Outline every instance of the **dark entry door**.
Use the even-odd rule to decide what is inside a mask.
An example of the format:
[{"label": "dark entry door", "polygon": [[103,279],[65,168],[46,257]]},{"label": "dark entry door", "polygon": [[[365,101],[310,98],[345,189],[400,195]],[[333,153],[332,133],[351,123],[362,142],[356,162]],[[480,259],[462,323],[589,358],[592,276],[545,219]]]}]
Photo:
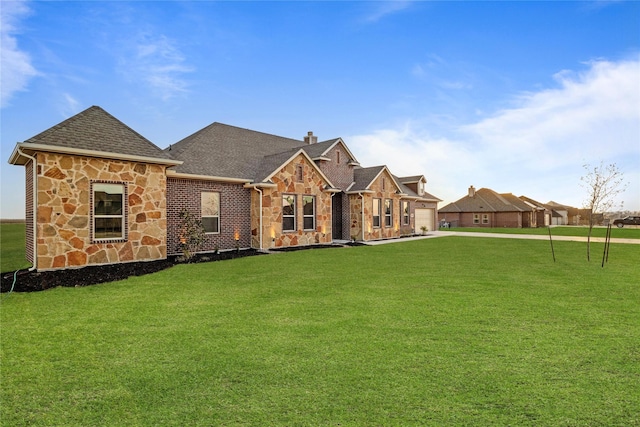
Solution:
[{"label": "dark entry door", "polygon": [[336,193],[332,199],[332,239],[342,239],[342,211],[343,197],[343,193]]}]

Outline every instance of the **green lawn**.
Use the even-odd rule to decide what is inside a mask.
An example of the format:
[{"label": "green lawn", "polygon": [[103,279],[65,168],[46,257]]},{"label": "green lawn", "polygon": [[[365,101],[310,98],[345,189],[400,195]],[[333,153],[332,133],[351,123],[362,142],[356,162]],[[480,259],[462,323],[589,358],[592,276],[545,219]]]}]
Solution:
[{"label": "green lawn", "polygon": [[31,263],[28,262],[25,257],[25,223],[0,223],[0,272],[6,272],[31,267]]},{"label": "green lawn", "polygon": [[[640,245],[611,245],[608,265],[584,261],[584,243],[555,242],[557,262],[553,263],[547,241],[445,237],[376,246],[300,251],[196,265],[181,265],[165,271],[120,282],[81,288],[58,288],[40,293],[3,295],[1,305],[1,424],[23,426],[396,426],[419,425],[640,426],[640,287],[638,283]],[[602,244],[593,244],[593,251],[602,251]]]},{"label": "green lawn", "polygon": [[[534,228],[497,228],[475,227],[456,227],[449,229],[440,229],[444,231],[476,232],[510,234],[521,234],[548,235],[549,231],[548,227]],[[578,236],[587,237],[588,233],[588,227],[562,226],[556,226],[551,228],[551,232],[552,236]],[[611,238],[640,239],[640,228],[634,228],[628,227],[622,228],[612,227]],[[594,227],[592,233],[592,237],[606,237],[606,227]]]}]

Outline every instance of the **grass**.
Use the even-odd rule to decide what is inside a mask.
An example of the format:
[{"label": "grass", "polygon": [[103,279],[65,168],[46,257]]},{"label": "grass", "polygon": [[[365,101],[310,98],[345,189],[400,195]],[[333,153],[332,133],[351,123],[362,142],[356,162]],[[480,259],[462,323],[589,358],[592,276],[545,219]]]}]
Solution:
[{"label": "grass", "polygon": [[25,257],[25,223],[8,223],[0,222],[0,272],[6,272],[31,267],[31,263],[28,262]]},{"label": "grass", "polygon": [[[497,228],[475,227],[457,227],[449,229],[440,229],[444,231],[476,232],[510,234],[519,234],[548,235],[549,231],[548,227],[532,228]],[[588,227],[564,226],[555,226],[551,228],[551,236],[572,236],[587,237],[588,233]],[[640,228],[627,226],[623,228],[612,227],[611,238],[640,239]],[[592,237],[606,237],[606,227],[594,227],[592,233]]]},{"label": "grass", "polygon": [[22,426],[288,425],[305,426],[507,425],[620,426],[640,425],[640,289],[638,282],[640,246],[611,244],[609,264],[586,263],[582,243],[556,242],[557,263],[553,263],[547,242],[539,241],[448,237],[375,246],[299,251],[206,264],[182,265],[151,275],[85,288],[58,288],[40,293],[3,295],[1,311],[2,332],[1,413],[3,425]]}]

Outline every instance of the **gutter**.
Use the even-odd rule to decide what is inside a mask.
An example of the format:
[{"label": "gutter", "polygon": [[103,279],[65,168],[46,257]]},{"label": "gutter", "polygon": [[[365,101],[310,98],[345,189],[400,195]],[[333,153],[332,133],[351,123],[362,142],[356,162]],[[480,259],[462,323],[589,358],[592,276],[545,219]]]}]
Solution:
[{"label": "gutter", "polygon": [[159,158],[133,155],[109,152],[91,150],[56,146],[41,144],[27,143],[23,142],[17,144],[9,160],[9,164],[19,164],[20,156],[17,154],[30,158],[32,157],[26,154],[21,150],[26,149],[36,151],[75,155],[89,157],[94,157],[118,160],[135,161],[146,163],[159,164],[171,166],[182,165],[182,161],[164,158]]},{"label": "gutter", "polygon": [[36,158],[21,151],[20,147],[17,144],[16,149],[19,154],[32,160],[33,170],[32,188],[33,198],[32,196],[33,202],[32,228],[33,248],[33,266],[27,271],[34,271],[37,267],[37,162]]}]

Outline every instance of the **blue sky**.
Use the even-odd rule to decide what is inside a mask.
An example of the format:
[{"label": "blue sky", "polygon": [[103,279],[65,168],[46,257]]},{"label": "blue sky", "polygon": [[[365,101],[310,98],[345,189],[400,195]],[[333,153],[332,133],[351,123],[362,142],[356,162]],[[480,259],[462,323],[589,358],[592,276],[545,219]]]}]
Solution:
[{"label": "blue sky", "polygon": [[4,2],[0,3],[2,20],[1,123],[1,218],[24,218],[24,169],[6,162],[17,141],[23,141],[90,106],[99,105],[163,149],[214,121],[299,139],[312,130],[321,140],[342,137],[363,166],[387,164],[396,175],[426,175],[428,191],[444,200],[442,206],[463,196],[470,185],[582,207],[587,191],[580,186],[585,164],[616,163],[630,184],[620,199],[625,209],[640,210],[640,1],[555,2],[453,2],[402,1],[250,2],[170,1]]}]

